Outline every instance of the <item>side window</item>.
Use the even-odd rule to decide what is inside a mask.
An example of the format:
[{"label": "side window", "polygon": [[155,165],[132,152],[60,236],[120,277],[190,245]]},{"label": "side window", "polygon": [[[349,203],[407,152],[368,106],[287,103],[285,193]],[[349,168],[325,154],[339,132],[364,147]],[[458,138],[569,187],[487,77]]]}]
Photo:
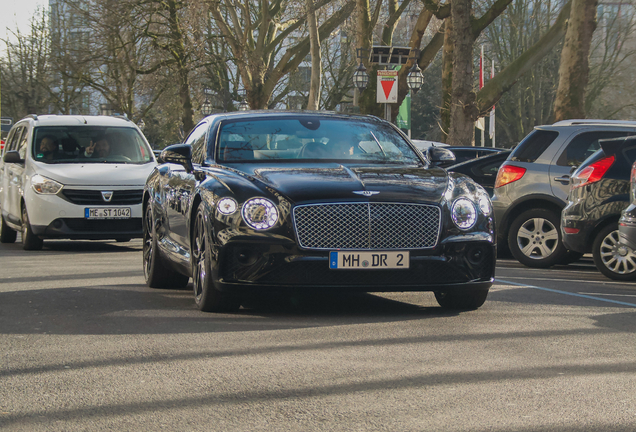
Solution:
[{"label": "side window", "polygon": [[193,163],[202,164],[205,158],[205,139],[206,133],[208,126],[207,122],[205,123],[201,123],[195,127],[184,143],[192,146],[192,151]]},{"label": "side window", "polygon": [[23,132],[21,137],[17,145],[17,149],[22,159],[25,159],[27,151],[28,146],[27,144],[28,132],[28,128],[24,127],[26,128],[23,128]]},{"label": "side window", "polygon": [[6,151],[11,150],[16,150],[17,148],[17,144],[19,141],[23,131],[25,128],[21,126],[14,128],[14,129],[10,135],[6,144]]},{"label": "side window", "polygon": [[625,131],[603,131],[599,132],[590,132],[582,133],[573,138],[559,157],[557,161],[557,165],[562,166],[578,166],[600,148],[599,140],[603,139],[620,137],[630,135],[630,133]]},{"label": "side window", "polygon": [[541,155],[552,143],[558,137],[558,132],[554,131],[539,130],[535,130],[520,142],[511,155],[510,160],[520,162],[535,162]]}]

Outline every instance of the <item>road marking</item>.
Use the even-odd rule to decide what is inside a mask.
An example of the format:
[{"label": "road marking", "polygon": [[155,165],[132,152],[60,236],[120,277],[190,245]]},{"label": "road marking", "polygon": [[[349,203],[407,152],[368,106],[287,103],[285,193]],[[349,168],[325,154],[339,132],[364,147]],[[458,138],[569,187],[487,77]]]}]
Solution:
[{"label": "road marking", "polygon": [[567,291],[558,290],[542,287],[535,286],[526,284],[522,284],[514,282],[504,280],[496,279],[496,282],[500,282],[518,286],[526,287],[555,293],[573,296],[583,298],[604,302],[628,306],[636,308],[636,304],[601,298],[583,294],[567,292]]}]

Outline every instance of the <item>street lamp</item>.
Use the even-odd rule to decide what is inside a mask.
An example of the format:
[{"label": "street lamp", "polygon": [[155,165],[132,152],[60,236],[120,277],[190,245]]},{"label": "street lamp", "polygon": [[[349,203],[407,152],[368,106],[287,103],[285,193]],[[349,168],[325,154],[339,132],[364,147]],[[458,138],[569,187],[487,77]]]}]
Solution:
[{"label": "street lamp", "polygon": [[416,60],[415,59],[413,65],[409,72],[406,79],[408,87],[415,93],[423,86],[424,78],[422,72]]},{"label": "street lamp", "polygon": [[206,116],[210,115],[212,112],[212,105],[210,101],[208,96],[211,92],[211,90],[206,88],[204,91],[205,96],[205,100],[201,106],[200,109],[203,115]]},{"label": "street lamp", "polygon": [[250,109],[250,107],[248,103],[247,103],[245,99],[246,95],[246,89],[239,89],[237,92],[241,100],[238,106],[238,110],[241,111],[246,111]]},{"label": "street lamp", "polygon": [[353,76],[354,86],[362,92],[367,86],[369,81],[369,77],[366,68],[361,61]]}]

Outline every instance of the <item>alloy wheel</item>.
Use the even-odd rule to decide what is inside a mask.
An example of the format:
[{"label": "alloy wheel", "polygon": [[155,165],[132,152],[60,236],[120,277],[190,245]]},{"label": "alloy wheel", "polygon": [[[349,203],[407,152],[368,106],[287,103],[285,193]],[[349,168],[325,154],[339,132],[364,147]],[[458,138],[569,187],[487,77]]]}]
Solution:
[{"label": "alloy wheel", "polygon": [[196,219],[193,238],[194,240],[192,255],[194,261],[193,278],[193,285],[195,297],[198,299],[203,295],[203,291],[207,276],[205,260],[206,251],[204,222],[202,213],[198,213]]},{"label": "alloy wheel", "polygon": [[151,270],[153,250],[153,242],[154,224],[152,214],[152,208],[149,202],[145,214],[144,222],[143,241],[143,249],[144,271],[147,280],[149,278]]},{"label": "alloy wheel", "polygon": [[554,253],[558,245],[559,238],[557,229],[552,222],[545,218],[535,217],[524,222],[519,229],[517,233],[517,243],[522,253],[530,259],[543,259]]},{"label": "alloy wheel", "polygon": [[621,275],[625,275],[630,274],[636,271],[636,255],[632,249],[625,245],[620,244],[619,239],[619,232],[617,230],[611,232],[603,238],[599,249],[601,261],[606,268],[612,272]]}]

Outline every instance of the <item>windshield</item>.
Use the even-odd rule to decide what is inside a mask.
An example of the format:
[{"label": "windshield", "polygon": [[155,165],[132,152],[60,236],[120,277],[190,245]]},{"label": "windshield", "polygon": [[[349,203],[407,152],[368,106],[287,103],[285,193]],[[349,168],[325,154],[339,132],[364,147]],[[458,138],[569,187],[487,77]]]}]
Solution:
[{"label": "windshield", "polygon": [[421,163],[419,157],[400,134],[388,125],[356,119],[337,119],[314,117],[300,117],[293,119],[274,119],[270,118],[227,122],[222,124],[217,149],[216,160],[220,162],[249,162],[299,160],[323,160],[349,162],[361,161],[376,162]]},{"label": "windshield", "polygon": [[152,151],[136,128],[122,127],[84,126],[63,126],[49,127],[36,127],[32,147],[32,154],[34,159],[45,163],[122,163],[143,164],[152,161]]}]

